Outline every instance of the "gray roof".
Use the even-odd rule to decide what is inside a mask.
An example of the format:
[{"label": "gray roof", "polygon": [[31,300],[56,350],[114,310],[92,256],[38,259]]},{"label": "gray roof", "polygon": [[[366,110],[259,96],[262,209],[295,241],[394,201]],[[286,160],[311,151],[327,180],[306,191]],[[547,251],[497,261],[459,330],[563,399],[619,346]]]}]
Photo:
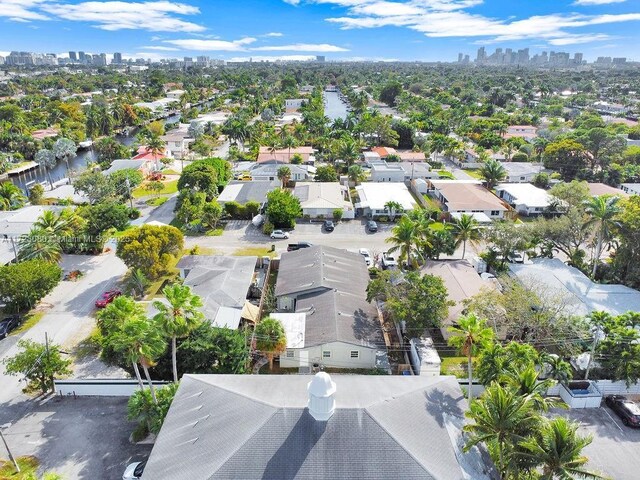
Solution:
[{"label": "gray roof", "polygon": [[279,186],[280,182],[277,180],[272,181],[233,181],[228,184],[218,197],[218,201],[223,203],[233,201],[244,204],[250,201],[261,203],[265,202],[268,193]]},{"label": "gray roof", "polygon": [[[277,177],[277,170],[284,165],[281,163],[263,163],[261,164],[257,164],[249,170],[250,174],[255,177],[256,176],[272,176]],[[296,174],[303,175],[307,175],[309,171],[309,167],[305,165],[285,164],[290,170],[292,175]]]},{"label": "gray roof", "polygon": [[336,411],[327,422],[316,422],[307,410],[307,384],[312,377],[301,375],[184,375],[141,478],[157,480],[252,479],[275,480],[302,479],[362,479],[485,480],[491,477],[482,471],[491,468],[485,456],[477,449],[463,454],[460,429],[464,422],[466,403],[456,380],[452,377],[409,377],[334,375]]},{"label": "gray roof", "polygon": [[525,162],[500,162],[510,177],[511,176],[524,176],[538,173],[545,170],[542,164],[537,163]]},{"label": "gray roof", "polygon": [[319,289],[333,289],[358,295],[364,295],[369,281],[368,269],[361,255],[344,250],[326,246],[313,246],[295,251],[283,253],[280,262],[275,291],[277,297],[285,295],[297,295]]},{"label": "gray roof", "polygon": [[0,211],[0,238],[4,238],[4,234],[10,237],[19,237],[28,234],[36,221],[40,218],[45,211],[49,210],[58,213],[68,208],[74,208],[76,207],[54,206],[43,206],[28,205],[17,210],[9,211]]},{"label": "gray roof", "polygon": [[101,173],[105,175],[109,175],[117,171],[128,169],[132,169],[137,170],[141,168],[148,160],[121,159],[117,160],[113,160],[109,168]]},{"label": "gray roof", "polygon": [[184,270],[185,277],[184,284],[190,286],[194,292],[202,298],[203,303],[202,312],[209,321],[214,322],[221,307],[232,307],[241,309],[244,305],[250,287],[253,280],[257,257],[253,256],[239,257],[208,255],[186,255],[181,258],[177,265],[178,269]]}]

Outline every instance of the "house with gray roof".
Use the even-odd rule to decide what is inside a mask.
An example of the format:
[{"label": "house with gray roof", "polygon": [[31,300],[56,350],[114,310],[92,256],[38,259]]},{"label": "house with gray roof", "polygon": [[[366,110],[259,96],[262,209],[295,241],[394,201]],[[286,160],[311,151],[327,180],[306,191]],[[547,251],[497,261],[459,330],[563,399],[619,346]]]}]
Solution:
[{"label": "house with gray roof", "polygon": [[544,169],[542,163],[522,162],[500,162],[506,172],[506,176],[504,180],[505,183],[532,183],[537,175],[542,172],[550,172]]},{"label": "house with gray roof", "polygon": [[348,375],[331,375],[321,372],[312,377],[305,375],[184,375],[146,465],[142,480],[199,480],[222,479],[264,480],[340,479],[489,480],[496,478],[495,470],[485,451],[476,447],[465,453],[462,432],[467,404],[455,377]]},{"label": "house with gray roof", "polygon": [[193,292],[201,297],[203,304],[202,311],[206,319],[214,325],[219,327],[238,328],[242,319],[254,320],[256,307],[250,308],[255,305],[248,305],[248,300],[252,295],[252,288],[260,289],[264,279],[259,277],[256,271],[258,260],[256,256],[237,257],[217,255],[185,255],[180,260],[177,265],[185,285],[190,286]]},{"label": "house with gray roof", "polygon": [[[278,180],[277,172],[279,168],[283,166],[282,164],[259,164],[255,163],[248,170],[253,180],[264,180],[273,181]],[[313,179],[316,172],[316,167],[309,165],[304,165],[289,164],[285,165],[290,169],[291,174],[290,181],[304,181]]]},{"label": "house with gray roof", "polygon": [[387,368],[386,348],[376,307],[366,301],[366,289],[369,279],[368,268],[361,255],[344,250],[323,246],[314,246],[282,254],[275,291],[279,319],[287,332],[287,349],[280,357],[280,366],[290,368],[311,366],[315,364],[335,368]]},{"label": "house with gray roof", "polygon": [[266,202],[268,193],[274,189],[280,187],[280,183],[277,179],[273,181],[232,181],[227,184],[222,192],[218,196],[217,201],[222,204],[229,202],[236,202],[240,204],[244,204],[248,202],[255,202],[262,204]]}]

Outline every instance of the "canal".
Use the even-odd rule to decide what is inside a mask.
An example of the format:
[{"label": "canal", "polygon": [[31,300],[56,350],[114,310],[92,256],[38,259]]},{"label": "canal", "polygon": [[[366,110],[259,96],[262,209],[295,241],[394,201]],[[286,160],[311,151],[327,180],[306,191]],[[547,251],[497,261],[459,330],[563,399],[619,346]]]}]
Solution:
[{"label": "canal", "polygon": [[323,91],[325,116],[326,116],[332,121],[339,118],[342,119],[346,118],[348,112],[347,108],[348,104],[343,101],[340,97],[339,92],[333,91]]}]

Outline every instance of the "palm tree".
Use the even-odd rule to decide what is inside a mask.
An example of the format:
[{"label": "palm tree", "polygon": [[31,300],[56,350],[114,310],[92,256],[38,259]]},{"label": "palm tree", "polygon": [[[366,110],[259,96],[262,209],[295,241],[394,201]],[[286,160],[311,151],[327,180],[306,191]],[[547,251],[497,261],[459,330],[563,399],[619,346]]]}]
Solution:
[{"label": "palm tree", "polygon": [[278,168],[277,173],[278,178],[281,180],[282,184],[282,188],[285,188],[289,181],[291,177],[291,169],[287,166],[282,166]]},{"label": "palm tree", "polygon": [[45,210],[34,224],[34,227],[45,231],[51,235],[60,238],[70,236],[79,228],[82,221],[74,211],[70,209],[66,209],[60,212],[55,212],[51,210]]},{"label": "palm tree", "polygon": [[394,201],[387,201],[384,206],[385,208],[389,213],[390,220],[393,222],[398,212],[403,210],[403,209],[402,205],[398,202]]},{"label": "palm tree", "polygon": [[279,320],[270,317],[266,317],[255,328],[254,333],[256,340],[256,349],[266,354],[269,360],[269,368],[272,369],[273,365],[274,356],[280,354],[286,349],[287,341],[284,328]]},{"label": "palm tree", "polygon": [[360,165],[351,165],[348,169],[348,177],[350,181],[357,185],[362,181],[366,179],[366,174]]},{"label": "palm tree", "polygon": [[71,140],[66,138],[59,138],[55,143],[53,147],[53,153],[57,159],[63,159],[66,163],[67,169],[67,173],[70,179],[70,171],[69,162],[70,158],[75,156],[77,151],[77,147],[75,143]]},{"label": "palm tree", "polygon": [[56,166],[57,160],[55,156],[53,151],[48,149],[40,149],[35,155],[34,160],[38,164],[40,168],[44,168],[48,175],[51,188],[53,188],[53,182],[51,176],[51,169]]},{"label": "palm tree", "polygon": [[490,190],[494,188],[497,184],[505,179],[507,174],[503,166],[497,160],[489,158],[480,169],[480,174],[485,182],[486,187]]},{"label": "palm tree", "polygon": [[154,403],[157,404],[157,399],[155,393],[155,388],[149,374],[148,368],[154,365],[154,361],[166,350],[166,341],[162,333],[162,329],[152,321],[142,315],[132,317],[128,318],[121,324],[119,328],[108,337],[107,341],[115,351],[123,354],[132,365],[141,389],[144,389],[138,365],[139,362],[142,365],[151,393]]},{"label": "palm tree", "polygon": [[140,298],[144,296],[145,290],[149,284],[149,281],[143,272],[140,268],[138,268],[129,270],[126,280],[126,284],[131,292],[136,295]]},{"label": "palm tree", "polygon": [[165,142],[158,136],[154,136],[149,139],[145,151],[152,154],[154,160],[157,160],[160,156],[164,154]]},{"label": "palm tree", "polygon": [[429,139],[428,148],[431,153],[435,154],[434,161],[437,161],[438,154],[446,150],[450,143],[447,136],[439,133],[432,133]]},{"label": "palm tree", "polygon": [[404,215],[400,220],[397,225],[393,227],[391,236],[384,241],[395,245],[389,249],[390,253],[400,250],[399,259],[400,262],[406,261],[407,265],[416,266],[416,253],[418,250],[417,246],[419,242],[419,238],[417,230],[417,224],[408,217]]},{"label": "palm tree", "polygon": [[57,263],[60,259],[62,254],[62,247],[58,238],[52,235],[45,230],[36,227],[31,229],[28,235],[23,236],[19,239],[18,244],[19,252],[17,257],[21,260],[29,260],[38,259],[53,263]]},{"label": "palm tree", "polygon": [[468,364],[468,400],[471,401],[472,397],[472,358],[481,349],[490,343],[494,336],[494,331],[486,326],[486,321],[477,317],[474,313],[458,317],[457,325],[449,327],[447,330],[453,334],[448,341],[449,345],[459,349],[462,355],[467,356]]},{"label": "palm tree", "polygon": [[507,375],[505,383],[513,389],[518,395],[531,397],[535,408],[540,411],[546,412],[551,407],[559,405],[552,397],[546,397],[547,390],[554,385],[554,381],[550,379],[539,380],[539,372],[532,366],[526,367],[526,369]]},{"label": "palm tree", "polygon": [[199,309],[203,304],[201,298],[197,295],[193,294],[189,286],[177,284],[165,286],[162,292],[168,304],[161,301],[154,301],[153,306],[158,312],[154,317],[154,321],[161,325],[167,336],[171,338],[172,360],[174,382],[178,382],[176,343],[178,337],[184,337],[200,325],[204,317],[202,313]]},{"label": "palm tree", "polygon": [[583,468],[589,462],[587,457],[582,454],[582,450],[591,443],[592,437],[582,437],[577,434],[578,424],[571,422],[563,417],[557,417],[544,421],[536,435],[519,443],[524,451],[518,454],[533,463],[542,467],[542,480],[559,480],[580,478],[581,479],[602,479],[606,478]]},{"label": "palm tree", "polygon": [[618,204],[620,196],[595,196],[585,202],[585,212],[590,217],[585,224],[585,228],[591,227],[595,228],[597,241],[592,272],[592,277],[594,277],[599,263],[605,241],[611,238],[613,228],[617,223],[615,219],[617,215],[621,210]]},{"label": "palm tree", "polygon": [[351,166],[354,162],[360,158],[360,152],[357,143],[350,138],[351,137],[346,137],[338,142],[337,151],[338,158],[345,161],[348,166]]},{"label": "palm tree", "polygon": [[493,456],[497,456],[494,460],[501,478],[507,478],[508,460],[513,448],[534,430],[539,423],[540,416],[536,411],[530,397],[517,395],[513,390],[493,382],[485,391],[480,398],[472,402],[466,416],[475,422],[462,427],[470,436],[465,446],[466,451],[480,443],[487,443]]},{"label": "palm tree", "polygon": [[287,133],[282,140],[282,144],[283,148],[287,148],[288,150],[288,160],[290,163],[291,159],[291,148],[298,146],[295,137]]},{"label": "palm tree", "polygon": [[20,188],[8,181],[0,183],[0,210],[13,210],[22,207],[26,203],[27,199],[23,194]]},{"label": "palm tree", "polygon": [[544,367],[545,378],[546,377],[561,383],[567,383],[572,377],[572,369],[569,363],[565,361],[559,356],[555,354],[550,354],[543,352],[540,356],[541,363]]},{"label": "palm tree", "polygon": [[475,218],[471,215],[464,213],[453,222],[453,232],[456,242],[456,248],[462,243],[463,246],[462,259],[465,258],[467,242],[476,243],[480,238],[481,227]]}]

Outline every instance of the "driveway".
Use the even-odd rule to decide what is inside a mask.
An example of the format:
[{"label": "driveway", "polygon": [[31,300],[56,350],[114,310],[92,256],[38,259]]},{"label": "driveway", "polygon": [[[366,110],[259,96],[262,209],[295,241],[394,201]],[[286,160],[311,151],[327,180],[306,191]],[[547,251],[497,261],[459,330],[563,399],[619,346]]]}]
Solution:
[{"label": "driveway", "polygon": [[614,480],[635,480],[639,478],[638,469],[640,465],[640,429],[634,429],[625,427],[615,413],[605,406],[595,409],[578,409],[553,412],[580,423],[579,434],[594,436],[591,444],[582,451],[589,459],[589,468],[603,473]]},{"label": "driveway", "polygon": [[147,459],[152,445],[137,445],[129,443],[129,436],[136,424],[126,421],[127,398],[116,397],[53,397],[41,404],[30,400],[28,414],[21,414],[21,405],[3,406],[0,409],[0,424],[13,422],[11,426],[3,432],[8,444],[15,456],[34,455],[40,460],[42,471],[54,471],[66,479],[104,480],[121,478],[125,468],[130,463]]},{"label": "driveway", "polygon": [[[44,343],[46,331],[51,342],[60,345],[65,349],[70,349],[90,334],[95,325],[95,319],[93,315],[95,311],[94,303],[101,293],[113,287],[126,271],[125,264],[112,253],[96,256],[64,255],[60,266],[66,271],[78,269],[85,274],[75,282],[61,281],[51,293],[42,300],[38,308],[46,312],[40,321],[25,333],[0,341],[0,360],[14,355],[18,352],[17,341],[22,338]],[[5,375],[4,367],[0,367],[0,405],[27,399],[20,391],[25,385],[19,382],[19,377]]]}]

